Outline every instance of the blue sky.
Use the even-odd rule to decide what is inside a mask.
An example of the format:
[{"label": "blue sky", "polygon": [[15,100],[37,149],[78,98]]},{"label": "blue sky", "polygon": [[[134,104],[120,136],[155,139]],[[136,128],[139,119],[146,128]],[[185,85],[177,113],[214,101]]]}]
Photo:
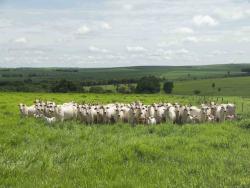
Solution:
[{"label": "blue sky", "polygon": [[78,0],[0,0],[0,30],[1,34],[0,43],[0,67],[101,67],[110,67],[144,65],[193,65],[235,63],[250,63],[250,3],[246,0],[204,0],[200,1],[194,0],[156,0],[152,1],[142,0],[94,0],[90,1]]}]

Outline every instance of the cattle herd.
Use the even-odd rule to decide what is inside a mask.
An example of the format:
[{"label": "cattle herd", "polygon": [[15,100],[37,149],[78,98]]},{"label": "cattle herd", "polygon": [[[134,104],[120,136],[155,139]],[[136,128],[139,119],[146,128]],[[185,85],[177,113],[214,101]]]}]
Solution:
[{"label": "cattle herd", "polygon": [[113,124],[119,122],[129,123],[133,125],[140,124],[144,124],[153,125],[167,122],[179,124],[192,123],[215,122],[222,122],[226,120],[232,120],[236,118],[235,110],[236,106],[233,104],[218,104],[211,102],[208,104],[201,104],[199,107],[190,105],[183,106],[177,103],[173,104],[169,103],[155,103],[151,105],[146,105],[140,102],[135,102],[130,104],[116,103],[103,105],[95,104],[78,104],[74,102],[65,103],[60,105],[53,102],[47,101],[35,100],[34,105],[30,106],[23,104],[19,104],[19,109],[22,116],[34,117],[44,119],[48,123],[63,122],[66,120],[78,120],[83,123],[88,124]]}]

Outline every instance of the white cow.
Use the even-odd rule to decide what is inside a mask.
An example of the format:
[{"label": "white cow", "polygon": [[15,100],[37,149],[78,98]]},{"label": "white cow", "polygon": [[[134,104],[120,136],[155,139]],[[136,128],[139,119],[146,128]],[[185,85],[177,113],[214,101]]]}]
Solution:
[{"label": "white cow", "polygon": [[217,122],[221,122],[225,121],[226,117],[226,112],[227,114],[226,108],[225,110],[224,106],[220,105],[218,107],[217,105],[215,118]]},{"label": "white cow", "polygon": [[202,123],[200,122],[205,122],[206,120],[206,116],[207,118],[206,112],[205,112],[197,107],[196,106],[192,106],[191,108],[190,106],[190,115],[197,118],[198,122]]},{"label": "white cow", "polygon": [[179,110],[174,107],[175,106],[172,106],[168,107],[165,111],[166,122],[167,121],[172,123],[176,123],[179,116]]},{"label": "white cow", "polygon": [[25,117],[24,116],[34,117],[35,114],[36,116],[37,112],[37,108],[36,110],[35,105],[29,106],[26,105],[21,103],[20,105],[19,103],[19,108],[21,116]]},{"label": "white cow", "polygon": [[44,119],[46,123],[51,124],[56,123],[56,118],[54,117],[49,117],[43,116],[43,120]]},{"label": "white cow", "polygon": [[158,106],[156,107],[155,108],[155,115],[154,116],[157,122],[158,123],[162,123],[160,122],[166,121],[165,110],[166,112],[166,107],[164,106]]},{"label": "white cow", "polygon": [[236,115],[235,112],[236,110],[236,106],[233,104],[222,104],[222,105],[226,110],[226,115],[232,117]]},{"label": "white cow", "polygon": [[157,121],[155,117],[148,117],[146,123],[146,124],[151,125],[156,125],[157,123]]},{"label": "white cow", "polygon": [[62,105],[58,105],[53,109],[56,111],[54,111],[56,119],[60,120],[62,123],[64,120],[68,120],[77,119],[77,107],[68,105],[64,106]]},{"label": "white cow", "polygon": [[104,113],[103,111],[104,115],[104,123],[108,124],[113,123],[115,122],[116,110],[117,110],[115,106],[109,106],[111,105],[107,106],[108,107],[104,108]]}]

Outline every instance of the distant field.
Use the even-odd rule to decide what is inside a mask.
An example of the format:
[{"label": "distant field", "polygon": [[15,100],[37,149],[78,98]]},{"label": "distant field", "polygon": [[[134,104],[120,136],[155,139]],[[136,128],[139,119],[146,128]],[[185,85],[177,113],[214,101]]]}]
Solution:
[{"label": "distant field", "polygon": [[[197,104],[202,103],[203,97],[189,96],[150,95],[92,94],[56,94],[34,93],[0,93],[0,186],[5,187],[59,187],[177,187],[250,187],[250,138],[250,120],[248,120],[250,112],[250,98],[232,97],[224,97],[224,101],[234,101],[237,106],[237,111],[244,120],[230,123],[216,124],[189,125],[181,126],[166,124],[155,126],[142,126],[132,127],[126,124],[108,125],[98,125],[88,126],[75,122],[60,123],[53,125],[48,125],[39,120],[30,119],[20,119],[17,106],[20,101],[29,104],[36,98],[52,100],[62,103],[67,101],[103,103],[114,102],[128,102],[140,100],[148,104],[162,101]],[[206,97],[206,100],[216,100],[216,97]],[[245,106],[243,112],[240,108],[243,102]],[[220,97],[218,102],[222,102]]]},{"label": "distant field", "polygon": [[171,66],[149,66],[135,67],[113,68],[98,68],[94,69],[72,68],[29,68],[7,69],[0,69],[0,80],[21,80],[25,79],[30,78],[35,82],[43,80],[49,80],[51,81],[61,79],[65,79],[77,81],[84,79],[95,80],[101,80],[131,78],[140,78],[144,76],[151,75],[162,77],[169,79],[175,80],[182,79],[180,80],[191,79],[221,77],[227,76],[228,72],[232,75],[239,75],[243,74],[240,69],[250,67],[250,65],[246,64],[231,64],[229,65],[219,65],[197,66],[181,66],[177,67]]},{"label": "distant field", "polygon": [[[170,66],[154,66],[113,68],[84,69],[82,68],[34,68],[0,69],[0,91],[12,91],[35,92],[52,92],[56,85],[63,79],[67,80],[75,86],[77,91],[81,91],[84,86],[116,84],[135,83],[144,76],[155,76],[165,80],[179,81],[221,78],[224,78],[240,76],[246,76],[249,74],[241,70],[250,67],[250,64],[229,64],[227,65],[192,66],[182,66],[178,67]],[[185,92],[180,94],[186,94]]]},{"label": "distant field", "polygon": [[[204,95],[215,96],[219,95],[222,96],[250,96],[250,77],[236,77],[232,78],[228,78],[208,79],[198,80],[186,81],[176,82],[175,87],[173,91],[173,94],[179,94],[184,95],[182,94],[188,95],[192,95],[194,90],[199,90],[201,91],[200,95]],[[215,87],[213,88],[211,83],[215,83]],[[218,88],[222,89],[220,90],[222,91],[218,91]]]},{"label": "distant field", "polygon": [[[206,79],[193,80],[179,81],[175,81],[174,84],[173,94],[178,95],[192,95],[194,94],[194,90],[199,90],[201,93],[198,95],[205,96],[250,96],[250,76],[248,76],[243,77],[222,78]],[[116,87],[113,85],[103,85],[102,87],[105,89],[111,90],[115,92]],[[212,86],[213,82],[215,85],[214,89]],[[85,89],[89,90],[89,87],[85,87]],[[165,93],[162,90],[161,93]],[[220,88],[220,91],[217,90]]]}]

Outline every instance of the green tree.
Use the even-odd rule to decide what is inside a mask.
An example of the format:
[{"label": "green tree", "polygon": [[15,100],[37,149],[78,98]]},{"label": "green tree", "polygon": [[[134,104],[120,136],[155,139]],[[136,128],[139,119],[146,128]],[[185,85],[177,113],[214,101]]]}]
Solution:
[{"label": "green tree", "polygon": [[52,86],[51,90],[53,91],[51,92],[59,92],[64,93],[71,92],[75,92],[79,89],[77,87],[73,82],[65,80],[66,79],[62,79],[53,86]]},{"label": "green tree", "polygon": [[164,84],[163,88],[164,92],[168,94],[172,93],[172,91],[174,87],[174,83],[170,81],[166,81]]},{"label": "green tree", "polygon": [[202,92],[199,90],[195,90],[192,92],[196,95],[198,95]]},{"label": "green tree", "polygon": [[137,84],[136,91],[138,93],[156,93],[160,92],[160,82],[159,78],[158,78],[154,76],[147,76],[149,77],[144,77],[139,80]]},{"label": "green tree", "polygon": [[215,83],[212,83],[212,87],[214,90],[215,86]]}]

